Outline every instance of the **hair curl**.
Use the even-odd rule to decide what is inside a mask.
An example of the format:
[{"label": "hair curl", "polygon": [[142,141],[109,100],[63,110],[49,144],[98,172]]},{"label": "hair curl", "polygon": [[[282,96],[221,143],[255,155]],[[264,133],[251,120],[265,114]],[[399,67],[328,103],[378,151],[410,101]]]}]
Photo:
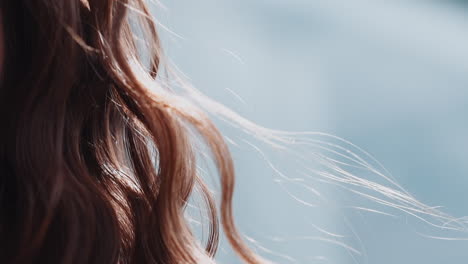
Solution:
[{"label": "hair curl", "polygon": [[[233,221],[232,202],[234,179],[233,164],[223,137],[203,112],[164,84],[160,75],[163,58],[154,20],[144,0],[5,0],[0,3],[5,36],[5,61],[0,93],[0,111],[3,118],[0,139],[0,263],[207,263],[212,261],[217,249],[220,222],[232,247],[246,263],[260,263],[260,258],[250,252],[242,241]],[[187,202],[194,188],[200,188],[209,209],[210,228],[206,246],[201,246],[184,217]],[[204,142],[210,151],[221,179],[220,220],[216,203],[196,170],[199,142]],[[135,28],[139,28],[147,45],[147,54],[142,56]]]}]

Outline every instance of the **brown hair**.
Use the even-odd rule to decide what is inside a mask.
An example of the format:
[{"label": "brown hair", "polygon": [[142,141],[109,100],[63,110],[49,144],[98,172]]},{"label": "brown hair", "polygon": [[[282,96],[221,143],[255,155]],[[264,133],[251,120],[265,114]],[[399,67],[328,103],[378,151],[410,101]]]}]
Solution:
[{"label": "brown hair", "polygon": [[[246,263],[260,263],[260,259],[249,251],[240,238],[234,224],[231,204],[234,184],[234,169],[228,149],[221,135],[204,113],[186,101],[184,97],[163,84],[161,74],[163,58],[155,24],[144,0],[6,0],[1,2],[5,39],[5,56],[3,78],[0,91],[2,125],[0,147],[0,263],[206,263],[212,260],[216,252],[219,234],[217,204],[197,172],[196,166],[201,141],[208,147],[221,179],[220,222],[231,245]],[[184,216],[185,207],[194,187],[201,190],[209,210],[209,236],[204,247],[200,246]],[[136,30],[142,34],[148,55],[141,57],[141,44],[135,34]]]}]

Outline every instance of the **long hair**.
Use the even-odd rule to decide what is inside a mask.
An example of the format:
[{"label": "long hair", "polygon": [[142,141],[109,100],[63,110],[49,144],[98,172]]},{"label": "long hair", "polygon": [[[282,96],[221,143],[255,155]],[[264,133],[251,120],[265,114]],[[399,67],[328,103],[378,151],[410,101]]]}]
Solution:
[{"label": "long hair", "polygon": [[[0,8],[4,37],[4,57],[0,81],[0,263],[146,263],[169,264],[214,262],[221,228],[233,249],[246,264],[266,263],[246,246],[234,224],[232,208],[234,181],[234,166],[223,137],[206,114],[207,110],[269,145],[285,150],[301,164],[310,157],[322,167],[316,169],[302,166],[321,180],[337,185],[352,193],[415,217],[435,227],[466,232],[466,221],[454,218],[420,202],[380,171],[379,162],[368,162],[354,152],[360,153],[372,161],[372,157],[347,141],[319,133],[290,133],[266,129],[238,116],[234,112],[190,89],[175,90],[165,74],[166,66],[157,31],[157,25],[143,0],[1,0]],[[196,190],[206,203],[209,228],[205,245],[191,228],[185,214],[188,202]],[[197,165],[203,155],[211,156],[220,178],[221,193],[219,199],[215,199],[200,175]],[[366,170],[385,183],[365,179],[355,176],[349,168]],[[291,145],[302,148],[296,152],[284,147]],[[334,141],[324,143],[323,137]],[[340,144],[355,150],[351,151]]]},{"label": "long hair", "polygon": [[[5,55],[0,95],[1,126],[0,134],[0,263],[207,263],[213,260],[217,248],[220,226],[224,229],[227,239],[233,248],[246,263],[262,262],[243,243],[234,224],[231,202],[233,197],[234,175],[233,163],[223,137],[204,113],[164,84],[161,72],[163,58],[155,23],[144,0],[5,0],[0,2],[5,38]],[[202,246],[183,215],[193,189],[200,190],[207,204],[210,227],[206,244]],[[197,172],[197,160],[202,149],[210,152],[220,177],[221,192],[219,207]],[[142,42],[146,48],[143,56],[141,50]],[[207,148],[199,147],[201,141]]]}]

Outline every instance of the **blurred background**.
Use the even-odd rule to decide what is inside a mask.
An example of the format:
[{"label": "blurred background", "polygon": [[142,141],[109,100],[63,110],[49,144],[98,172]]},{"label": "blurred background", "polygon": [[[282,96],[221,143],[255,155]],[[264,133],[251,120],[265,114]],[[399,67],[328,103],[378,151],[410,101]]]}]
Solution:
[{"label": "blurred background", "polygon": [[[383,164],[398,182],[419,200],[432,206],[443,206],[443,211],[457,217],[468,215],[468,36],[468,1],[303,0],[162,0],[167,9],[155,6],[157,18],[166,29],[161,29],[166,51],[171,59],[199,90],[260,125],[270,128],[291,131],[321,131],[347,139],[370,153]],[[310,190],[284,186],[260,154],[246,143],[233,148],[238,177],[235,204],[236,217],[242,231],[258,253],[278,263],[374,263],[383,264],[406,263],[468,263],[468,234],[447,234],[409,215],[367,202],[322,183],[309,181],[316,191],[327,195],[327,202],[315,207],[316,195]],[[280,166],[285,172],[300,177],[291,161],[270,149],[264,148],[275,166]],[[220,263],[241,263],[224,242],[218,256]],[[353,210],[349,206],[355,203],[370,210]],[[221,123],[221,128],[228,133],[237,133]],[[458,239],[434,239],[429,236],[453,237]],[[391,214],[373,213],[373,209]]]}]

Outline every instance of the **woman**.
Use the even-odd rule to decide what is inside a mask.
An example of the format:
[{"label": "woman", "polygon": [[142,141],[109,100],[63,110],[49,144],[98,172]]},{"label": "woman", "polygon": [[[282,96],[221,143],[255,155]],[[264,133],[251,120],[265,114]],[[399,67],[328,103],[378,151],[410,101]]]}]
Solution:
[{"label": "woman", "polygon": [[[2,33],[1,40],[2,77],[0,103],[2,112],[0,206],[0,263],[210,263],[216,252],[218,241],[218,218],[216,204],[196,171],[197,143],[204,142],[208,146],[221,177],[222,189],[220,222],[233,249],[248,263],[259,263],[260,259],[249,251],[239,237],[233,222],[231,205],[234,175],[232,162],[227,148],[220,134],[204,114],[183,97],[165,86],[160,75],[163,59],[154,22],[143,0],[28,0],[6,0],[1,2]],[[196,188],[201,191],[209,208],[210,228],[206,245],[200,245],[184,217],[184,209],[191,192]],[[146,61],[140,58],[142,46],[133,32],[142,33],[150,60]]]}]

